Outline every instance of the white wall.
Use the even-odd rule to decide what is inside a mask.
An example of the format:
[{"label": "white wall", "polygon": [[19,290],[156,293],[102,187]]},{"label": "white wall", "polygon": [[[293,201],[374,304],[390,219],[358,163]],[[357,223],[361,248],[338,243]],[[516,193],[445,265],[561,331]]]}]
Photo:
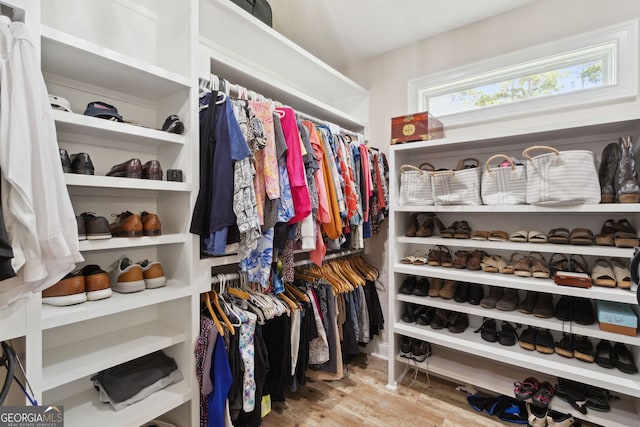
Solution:
[{"label": "white wall", "polygon": [[[370,90],[370,110],[368,136],[371,145],[387,150],[390,138],[390,118],[412,112],[407,110],[407,82],[412,79],[508,53],[640,17],[640,0],[610,0],[606,2],[599,0],[539,0],[508,12],[407,46],[364,61],[351,64],[344,71],[348,76]],[[386,247],[393,242],[385,241],[386,231],[370,242],[367,249],[368,259],[380,266],[383,273],[382,281],[386,286],[388,269]],[[388,328],[394,323],[386,315],[388,297],[385,291],[380,294]],[[569,113],[540,117],[533,120],[551,120],[561,122]],[[619,109],[640,108],[640,103],[635,100],[630,103],[614,106]],[[502,126],[520,126],[525,123],[522,118],[499,124]],[[587,115],[599,114],[603,107],[596,107],[579,113]],[[477,127],[478,131],[487,132],[487,125]],[[425,17],[425,26],[431,20],[438,17]]]}]

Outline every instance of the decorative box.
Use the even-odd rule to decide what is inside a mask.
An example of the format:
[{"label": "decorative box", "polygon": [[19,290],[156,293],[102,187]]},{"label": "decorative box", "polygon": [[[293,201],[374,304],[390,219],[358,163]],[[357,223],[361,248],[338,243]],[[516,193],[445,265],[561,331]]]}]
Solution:
[{"label": "decorative box", "polygon": [[632,336],[636,336],[638,321],[637,315],[630,305],[622,303],[603,301],[597,301],[597,314],[599,325],[601,330],[610,332]]},{"label": "decorative box", "polygon": [[421,112],[392,118],[391,145],[407,142],[416,141],[428,141],[432,139],[443,138],[444,134],[443,124],[436,118],[427,112]]}]

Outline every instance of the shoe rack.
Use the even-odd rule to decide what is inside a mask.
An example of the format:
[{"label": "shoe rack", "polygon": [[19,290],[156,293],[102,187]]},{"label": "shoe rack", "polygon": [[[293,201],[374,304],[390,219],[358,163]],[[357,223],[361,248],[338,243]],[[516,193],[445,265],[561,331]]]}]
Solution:
[{"label": "shoe rack", "polygon": [[[552,400],[551,407],[561,412],[569,412],[593,423],[604,425],[636,425],[638,417],[640,392],[640,374],[631,375],[555,354],[547,354],[487,342],[474,332],[482,323],[485,317],[520,325],[519,334],[529,325],[550,330],[557,342],[565,331],[590,337],[595,348],[600,339],[623,343],[630,348],[636,363],[640,362],[640,338],[600,331],[597,323],[587,326],[561,321],[554,318],[541,318],[515,311],[503,311],[437,298],[400,294],[398,290],[407,276],[447,279],[483,285],[487,296],[489,286],[516,289],[522,301],[527,290],[553,294],[554,302],[564,295],[629,304],[639,313],[635,291],[596,286],[586,289],[555,285],[553,280],[424,265],[401,264],[400,260],[408,255],[425,256],[435,245],[445,245],[454,253],[460,249],[471,251],[477,249],[509,259],[513,251],[525,256],[530,252],[542,252],[547,260],[553,253],[582,254],[592,268],[597,258],[631,258],[634,249],[603,246],[588,246],[472,240],[441,238],[436,231],[432,237],[405,237],[411,213],[435,213],[447,228],[455,221],[466,220],[473,230],[502,230],[510,233],[519,230],[542,230],[546,232],[556,227],[587,228],[598,234],[605,220],[627,218],[636,227],[640,226],[640,205],[618,203],[553,207],[528,206],[399,206],[398,201],[400,165],[428,162],[439,168],[452,168],[460,158],[479,158],[481,167],[490,156],[499,153],[522,158],[522,150],[533,145],[550,145],[560,150],[589,149],[599,158],[605,146],[623,136],[632,135],[637,152],[640,115],[637,111],[620,114],[601,115],[595,120],[577,119],[562,123],[532,121],[521,127],[498,126],[485,132],[452,132],[455,136],[423,143],[410,143],[390,147],[392,203],[390,217],[389,268],[389,314],[390,318],[388,387],[395,389],[410,360],[400,357],[400,337],[410,337],[431,343],[433,355],[427,361],[417,364],[420,369],[489,391],[513,396],[513,382],[532,376],[555,384],[558,376],[609,389],[622,399],[612,402],[612,412],[604,413],[589,411],[587,415],[579,414],[565,402],[557,398]],[[469,316],[470,326],[462,333],[451,333],[446,328],[438,330],[400,320],[405,306],[410,303],[464,313]]]},{"label": "shoe rack", "polygon": [[[114,215],[125,211],[157,213],[162,225],[162,235],[80,241],[80,248],[87,264],[98,264],[108,273],[121,256],[126,255],[136,262],[146,259],[162,262],[168,286],[130,294],[113,293],[111,298],[65,307],[41,305],[42,352],[41,403],[64,404],[66,426],[127,426],[140,425],[160,416],[190,425],[198,406],[190,404],[194,395],[193,366],[193,343],[198,332],[198,304],[192,272],[192,238],[188,231],[192,200],[198,133],[196,108],[197,90],[193,88],[191,51],[197,30],[191,19],[197,11],[197,2],[172,0],[139,2],[126,0],[91,4],[82,1],[64,0],[55,4],[41,3],[41,64],[48,92],[69,100],[73,112],[54,111],[59,144],[71,154],[87,152],[95,166],[95,175],[64,174],[76,216],[87,211],[114,221]],[[100,371],[161,349],[175,359],[185,379],[118,413],[100,402],[89,378]],[[111,167],[134,158],[159,161],[165,174],[162,181],[105,176]],[[116,107],[123,118],[144,126],[116,122],[82,115],[91,101],[103,101]],[[160,131],[163,121],[171,114],[178,114],[187,129],[180,135]],[[184,182],[166,181],[167,169],[182,169]]]}]

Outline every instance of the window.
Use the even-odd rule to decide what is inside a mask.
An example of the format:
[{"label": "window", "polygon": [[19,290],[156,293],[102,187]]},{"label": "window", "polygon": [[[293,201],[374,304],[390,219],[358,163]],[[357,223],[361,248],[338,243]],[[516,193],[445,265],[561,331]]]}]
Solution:
[{"label": "window", "polygon": [[[611,101],[637,95],[637,20],[549,44],[533,48],[415,80],[409,82],[410,111],[429,111],[444,121],[448,126],[499,119],[519,115],[578,106],[590,103]],[[450,76],[457,76],[453,81]]]}]

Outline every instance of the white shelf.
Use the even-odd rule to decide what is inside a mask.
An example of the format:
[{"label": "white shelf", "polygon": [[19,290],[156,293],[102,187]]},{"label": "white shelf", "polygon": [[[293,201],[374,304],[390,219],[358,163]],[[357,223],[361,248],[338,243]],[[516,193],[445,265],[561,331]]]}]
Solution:
[{"label": "white shelf", "polygon": [[79,242],[81,252],[117,249],[135,248],[138,247],[163,245],[185,243],[189,238],[188,234],[175,233],[177,234],[167,234],[159,236],[150,236],[134,237],[130,238],[126,237],[113,237],[109,239],[91,240],[85,240]]},{"label": "white shelf", "polygon": [[80,135],[84,144],[105,146],[112,148],[123,148],[130,147],[133,143],[145,146],[158,147],[173,145],[184,145],[187,139],[185,136],[148,128],[133,125],[126,123],[121,123],[89,116],[57,110],[53,110],[57,133]]},{"label": "white shelf", "polygon": [[638,304],[635,293],[624,289],[593,286],[588,289],[556,285],[551,279],[545,279],[521,277],[511,274],[490,273],[460,269],[426,266],[408,265],[397,263],[393,266],[393,272],[421,276],[434,277],[509,288],[572,296],[626,303],[631,304]]},{"label": "white shelf", "polygon": [[467,205],[427,206],[404,205],[402,206],[397,205],[392,208],[396,212],[412,212],[461,213],[565,213],[569,214],[582,213],[636,213],[640,212],[640,204],[632,203],[610,203],[606,204],[588,204],[550,207],[530,205]]},{"label": "white shelf", "polygon": [[462,150],[467,152],[489,147],[510,147],[524,145],[540,145],[540,141],[551,140],[555,141],[567,138],[576,139],[601,134],[620,134],[621,129],[631,130],[636,127],[640,118],[640,112],[630,110],[623,114],[615,111],[615,116],[600,115],[596,118],[581,118],[568,122],[555,123],[546,121],[532,121],[530,127],[522,126],[516,129],[506,126],[493,126],[481,133],[476,127],[470,136],[467,132],[461,137],[448,137],[422,142],[417,142],[393,145],[389,149],[397,155],[410,156],[418,153],[423,154],[437,152]]},{"label": "white shelf", "polygon": [[66,186],[101,188],[108,188],[127,190],[139,190],[150,191],[148,190],[163,191],[186,192],[191,190],[190,184],[181,182],[153,180],[118,177],[64,173]]},{"label": "white shelf", "polygon": [[108,368],[168,347],[184,341],[187,337],[185,331],[178,331],[172,326],[163,323],[158,320],[154,320],[146,323],[100,335],[98,330],[93,337],[68,344],[63,344],[58,347],[47,349],[43,352],[43,390],[49,390]]},{"label": "white shelf", "polygon": [[535,327],[544,328],[561,332],[569,332],[576,335],[581,335],[588,336],[595,339],[603,339],[627,344],[636,346],[640,346],[640,336],[633,337],[625,335],[612,333],[600,330],[597,322],[592,325],[580,325],[574,322],[566,322],[553,318],[540,318],[530,314],[526,314],[515,311],[504,311],[496,309],[489,309],[466,303],[458,303],[453,300],[447,300],[439,298],[429,297],[419,297],[411,295],[397,294],[397,300],[409,303],[428,306],[448,310],[465,313],[481,317],[486,317],[522,325],[530,325]]},{"label": "white shelf", "polygon": [[144,307],[178,299],[191,295],[192,289],[189,285],[173,280],[168,280],[165,287],[154,289],[147,289],[142,292],[123,294],[114,292],[110,298],[97,301],[89,301],[74,306],[60,307],[43,304],[41,313],[42,319],[42,329],[45,330],[74,323]]},{"label": "white shelf", "polygon": [[520,252],[532,252],[577,254],[604,257],[618,257],[631,259],[633,253],[633,249],[627,248],[620,248],[609,246],[599,246],[567,245],[548,243],[538,243],[485,241],[469,239],[455,239],[435,237],[430,237],[426,238],[401,236],[396,239],[400,243],[424,245],[441,245],[451,247],[458,247],[484,249],[488,251],[495,250],[504,250]]},{"label": "white shelf", "polygon": [[[60,401],[50,402],[44,404],[56,404],[64,406],[65,427],[88,427],[139,426],[180,405],[191,400],[193,392],[188,386],[187,381],[184,380],[154,393],[148,397],[120,411],[114,411],[110,405],[99,401],[97,391],[91,390],[71,396]],[[187,374],[181,371],[185,376]]]},{"label": "white shelf", "polygon": [[47,26],[41,25],[42,40],[42,68],[44,72],[62,76],[66,78],[152,101],[157,102],[182,90],[187,91],[192,83],[188,78],[140,60],[103,47]]},{"label": "white shelf", "polygon": [[[477,358],[464,353],[449,350],[443,347],[434,347],[432,349],[433,354],[428,361],[417,363],[396,355],[396,361],[406,364],[424,371],[500,394],[513,397],[513,383],[518,380],[522,380],[532,375],[530,370],[504,364],[490,360]],[[611,401],[611,411],[606,413],[591,410],[585,415],[579,413],[566,402],[556,396],[550,403],[550,408],[563,413],[570,413],[575,417],[596,424],[610,426],[629,426],[637,424],[637,416],[633,408],[633,399],[623,397],[622,399]],[[557,378],[543,374],[536,374],[535,377],[540,381],[549,381],[552,385],[557,383]],[[478,369],[479,365],[483,369]]]},{"label": "white shelf", "polygon": [[[313,102],[319,101],[330,109],[323,109],[325,113],[331,113],[332,109],[350,112],[368,104],[368,91],[305,50],[229,1],[223,0],[207,0],[200,2],[200,42],[215,53],[211,71],[220,76],[286,104],[292,101],[282,97],[291,94],[293,98],[306,103],[315,98],[305,109],[302,105],[290,105],[306,113],[314,115],[320,114],[313,110]],[[355,126],[364,127],[357,119],[344,116],[346,120],[335,120],[336,124],[355,130]],[[246,40],[252,40],[251,56],[246,56]],[[237,37],[237,28],[242,28],[242,37]],[[208,19],[215,19],[216,25],[211,25]],[[335,119],[323,115],[319,117],[329,120]]]},{"label": "white shelf", "polygon": [[471,328],[460,334],[452,334],[445,330],[439,331],[426,327],[397,322],[393,329],[395,333],[411,336],[456,350],[507,364],[562,377],[569,377],[573,380],[590,384],[635,397],[640,397],[640,374],[629,375],[616,370],[609,370],[596,365],[573,359],[568,359],[556,354],[547,355],[535,351],[531,352],[520,348],[518,344],[512,347],[503,346],[497,343],[490,344],[482,340],[479,334],[475,334]]}]

